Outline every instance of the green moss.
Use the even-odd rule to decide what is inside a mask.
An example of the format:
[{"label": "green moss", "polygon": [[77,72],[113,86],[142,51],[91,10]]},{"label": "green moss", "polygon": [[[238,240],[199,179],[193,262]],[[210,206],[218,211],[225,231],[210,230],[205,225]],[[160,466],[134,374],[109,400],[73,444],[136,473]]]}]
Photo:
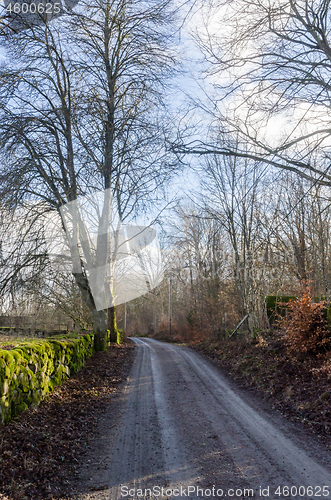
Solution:
[{"label": "green moss", "polygon": [[124,342],[124,338],[123,331],[122,329],[118,329],[117,332],[117,342],[115,343],[120,344]]},{"label": "green moss", "polygon": [[267,315],[268,313],[269,320],[273,321],[277,316],[277,315],[281,315],[281,316],[285,315],[286,310],[288,307],[286,304],[291,300],[295,300],[298,298],[294,296],[267,296],[266,299]]},{"label": "green moss", "polygon": [[87,334],[83,336],[70,335],[42,340],[21,341],[17,347],[10,350],[0,350],[0,423],[5,423],[32,404],[36,406],[55,386],[82,368],[87,357],[93,353],[93,337]]},{"label": "green moss", "polygon": [[14,415],[12,416],[16,416],[23,411],[25,411],[28,407],[26,403],[23,402],[17,405],[15,405],[14,411]]}]

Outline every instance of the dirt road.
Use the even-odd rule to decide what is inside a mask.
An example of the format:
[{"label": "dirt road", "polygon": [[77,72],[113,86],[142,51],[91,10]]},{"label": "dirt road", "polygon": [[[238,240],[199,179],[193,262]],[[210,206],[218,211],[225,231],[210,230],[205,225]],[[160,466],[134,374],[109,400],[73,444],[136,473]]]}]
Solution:
[{"label": "dirt road", "polygon": [[331,498],[331,457],[327,449],[278,415],[267,413],[255,399],[237,389],[211,364],[198,354],[184,347],[167,344],[150,339],[133,339],[137,345],[135,361],[126,387],[123,410],[112,447],[111,475],[109,489],[95,498],[117,500],[124,498],[233,498],[306,499]]}]

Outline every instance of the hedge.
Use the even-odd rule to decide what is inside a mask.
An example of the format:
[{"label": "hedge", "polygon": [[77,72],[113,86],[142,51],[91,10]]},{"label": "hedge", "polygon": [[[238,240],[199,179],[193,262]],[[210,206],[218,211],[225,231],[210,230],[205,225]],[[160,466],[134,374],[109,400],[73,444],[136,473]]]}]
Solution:
[{"label": "hedge", "polygon": [[10,350],[0,350],[0,424],[4,424],[32,405],[37,406],[42,399],[57,385],[82,368],[86,360],[93,352],[93,335],[86,335],[70,339],[70,335],[64,337],[41,340],[22,341],[19,345]]}]

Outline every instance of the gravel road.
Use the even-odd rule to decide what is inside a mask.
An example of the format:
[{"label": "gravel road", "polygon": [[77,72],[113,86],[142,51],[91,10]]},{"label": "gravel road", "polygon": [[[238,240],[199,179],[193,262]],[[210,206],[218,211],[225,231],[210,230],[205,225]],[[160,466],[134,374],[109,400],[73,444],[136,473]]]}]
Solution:
[{"label": "gravel road", "polygon": [[277,414],[270,413],[253,397],[237,388],[221,374],[220,370],[199,354],[185,347],[162,343],[155,340],[133,338],[137,345],[135,361],[126,386],[123,409],[112,445],[111,474],[110,484],[100,499],[143,498],[233,498],[306,499],[331,498],[331,475],[330,452],[320,443]]}]

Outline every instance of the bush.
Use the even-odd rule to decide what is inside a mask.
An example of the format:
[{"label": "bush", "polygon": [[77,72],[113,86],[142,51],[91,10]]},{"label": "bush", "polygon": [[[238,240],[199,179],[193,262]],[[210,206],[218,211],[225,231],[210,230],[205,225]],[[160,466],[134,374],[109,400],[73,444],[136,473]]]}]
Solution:
[{"label": "bush", "polygon": [[289,316],[285,321],[285,340],[288,346],[288,351],[290,354],[299,353],[304,353],[318,355],[325,352],[331,348],[331,339],[326,317],[326,311],[327,307],[325,301],[314,303],[311,294],[309,287],[307,287],[304,292],[301,298],[288,302]]}]

